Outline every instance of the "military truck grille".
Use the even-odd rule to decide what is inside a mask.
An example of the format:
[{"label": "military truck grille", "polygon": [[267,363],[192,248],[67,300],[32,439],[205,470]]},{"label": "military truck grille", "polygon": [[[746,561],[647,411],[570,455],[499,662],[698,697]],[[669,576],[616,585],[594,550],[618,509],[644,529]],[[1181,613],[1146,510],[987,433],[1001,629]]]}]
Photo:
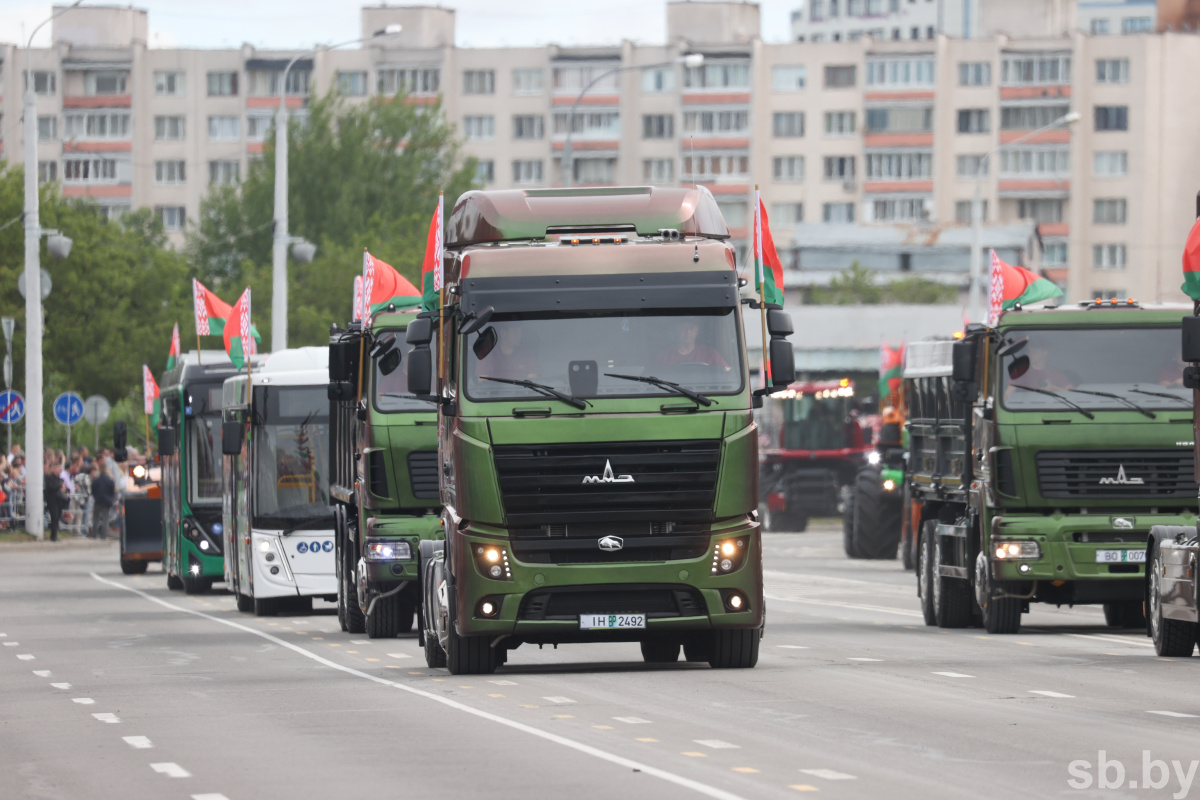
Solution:
[{"label": "military truck grille", "polygon": [[1137,498],[1195,498],[1197,490],[1191,450],[1042,451],[1035,456],[1040,492],[1046,498],[1132,499]]},{"label": "military truck grille", "polygon": [[622,537],[623,548],[613,552],[599,550],[597,538],[524,540],[514,538],[511,543],[513,555],[517,561],[525,563],[570,564],[592,564],[646,562],[659,562],[697,559],[709,553],[709,536],[700,537],[672,536],[655,536]]},{"label": "military truck grille", "polygon": [[426,451],[410,451],[407,456],[409,474],[413,495],[420,499],[439,499],[438,453],[435,449]]},{"label": "military truck grille", "polygon": [[694,588],[669,585],[640,584],[597,587],[557,587],[532,591],[523,597],[517,617],[524,620],[576,620],[582,614],[625,614],[644,613],[649,618],[663,618],[706,615],[707,609],[700,592]]},{"label": "military truck grille", "polygon": [[522,445],[503,445],[493,447],[501,494],[510,527],[596,522],[707,521],[712,517],[721,442],[714,440],[689,440],[685,441]]}]

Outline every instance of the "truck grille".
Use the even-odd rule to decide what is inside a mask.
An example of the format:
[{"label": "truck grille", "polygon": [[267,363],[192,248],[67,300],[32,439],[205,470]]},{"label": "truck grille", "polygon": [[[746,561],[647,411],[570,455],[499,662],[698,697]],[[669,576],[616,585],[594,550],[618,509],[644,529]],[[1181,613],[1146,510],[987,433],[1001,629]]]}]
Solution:
[{"label": "truck grille", "polygon": [[410,451],[407,456],[409,474],[413,495],[419,499],[439,499],[438,452],[435,450],[422,450],[420,451]]},{"label": "truck grille", "polygon": [[512,551],[516,560],[526,563],[580,564],[630,563],[635,562],[659,562],[695,559],[707,555],[709,536],[700,537],[678,536],[654,536],[622,537],[623,548],[614,552],[599,550],[597,538],[551,539],[526,540],[514,538],[511,543]]},{"label": "truck grille", "polygon": [[1093,498],[1097,499],[1170,498],[1193,498],[1197,491],[1191,450],[1041,451],[1036,456],[1037,473],[1041,494],[1048,498]]},{"label": "truck grille", "polygon": [[707,612],[707,608],[698,590],[688,587],[649,584],[600,587],[557,587],[529,592],[522,600],[518,614],[520,620],[575,620],[582,614],[625,614],[644,613],[649,618],[665,618],[687,616],[704,616]]},{"label": "truck grille", "polygon": [[509,527],[598,522],[708,521],[712,518],[721,442],[717,440],[685,440],[681,441],[494,446],[493,453]]}]

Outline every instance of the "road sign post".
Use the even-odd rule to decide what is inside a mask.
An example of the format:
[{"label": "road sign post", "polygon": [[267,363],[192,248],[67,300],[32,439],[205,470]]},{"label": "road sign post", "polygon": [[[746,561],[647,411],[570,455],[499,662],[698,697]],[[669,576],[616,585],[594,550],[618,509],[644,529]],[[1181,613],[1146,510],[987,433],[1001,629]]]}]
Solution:
[{"label": "road sign post", "polygon": [[92,395],[85,400],[83,406],[83,417],[94,427],[95,440],[93,457],[99,450],[99,426],[108,419],[111,409],[110,405],[104,397],[99,395]]},{"label": "road sign post", "polygon": [[12,424],[21,420],[25,412],[25,404],[23,396],[18,392],[7,389],[0,393],[0,420],[7,425],[8,447],[6,454],[11,454],[11,434]]},{"label": "road sign post", "polygon": [[54,417],[59,422],[67,427],[67,445],[66,452],[69,459],[71,450],[71,428],[83,418],[84,402],[80,396],[73,392],[64,392],[57,397],[53,406]]}]

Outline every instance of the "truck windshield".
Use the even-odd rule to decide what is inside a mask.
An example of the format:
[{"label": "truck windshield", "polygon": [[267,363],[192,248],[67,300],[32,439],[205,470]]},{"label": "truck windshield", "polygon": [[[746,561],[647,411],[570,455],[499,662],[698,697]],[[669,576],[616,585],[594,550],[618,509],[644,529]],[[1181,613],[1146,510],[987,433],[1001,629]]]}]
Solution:
[{"label": "truck windshield", "polygon": [[220,441],[221,431],[221,417],[218,405],[215,413],[209,412],[194,416],[187,420],[187,426],[189,437],[189,502],[198,505],[220,504],[222,497],[222,457]]},{"label": "truck windshield", "polygon": [[255,387],[255,426],[253,432],[255,452],[254,519],[256,525],[290,528],[307,520],[333,516],[329,504],[328,448],[329,434],[329,404],[325,387],[297,386],[293,387]]},{"label": "truck windshield", "polygon": [[432,402],[418,399],[408,391],[406,362],[412,347],[405,340],[405,331],[400,329],[376,332],[377,339],[393,333],[396,337],[396,343],[401,355],[400,366],[388,375],[382,375],[377,361],[373,367],[373,394],[375,408],[381,412],[431,412],[437,408]]},{"label": "truck windshield", "polygon": [[850,425],[858,425],[849,417],[851,400],[845,397],[821,398],[806,395],[801,397],[772,400],[767,400],[769,404],[778,404],[778,416],[770,414],[779,426],[773,431],[778,437],[776,446],[789,450],[836,450],[853,446]]},{"label": "truck windshield", "polygon": [[679,396],[672,388],[607,376],[606,373],[659,378],[707,396],[739,393],[743,386],[742,350],[736,316],[732,307],[681,313],[663,310],[561,314],[495,315],[488,327],[468,337],[466,361],[466,394],[474,400],[525,399],[545,396],[537,390],[483,378],[531,381],[575,397]]},{"label": "truck windshield", "polygon": [[1000,345],[1000,375],[1003,403],[1007,409],[1021,411],[1070,411],[1073,405],[1089,410],[1132,410],[1139,408],[1151,412],[1190,408],[1192,392],[1182,386],[1183,363],[1179,359],[1179,327],[1111,327],[1099,328],[1007,329]]}]

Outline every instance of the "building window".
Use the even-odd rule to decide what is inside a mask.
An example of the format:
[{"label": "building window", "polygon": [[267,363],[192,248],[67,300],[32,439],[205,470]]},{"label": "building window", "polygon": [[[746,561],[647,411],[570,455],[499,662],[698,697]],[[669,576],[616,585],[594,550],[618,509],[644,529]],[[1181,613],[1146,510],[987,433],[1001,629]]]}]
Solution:
[{"label": "building window", "polygon": [[92,96],[122,95],[127,93],[127,85],[128,73],[123,71],[99,71],[85,73],[85,95]]},{"label": "building window", "polygon": [[667,114],[661,114],[657,115],[643,115],[643,139],[670,139],[674,137],[673,122],[673,115]]},{"label": "building window", "polygon": [[804,156],[799,156],[773,157],[773,178],[777,181],[797,182],[804,180]]},{"label": "building window", "polygon": [[238,92],[238,72],[208,72],[207,76],[208,96],[212,97],[221,96],[237,96]]},{"label": "building window", "polygon": [[439,92],[440,71],[436,68],[423,67],[425,68],[385,69],[377,71],[377,93],[384,96],[392,96],[402,93],[412,96],[428,96],[435,95]]},{"label": "building window", "polygon": [[1047,126],[1068,113],[1070,109],[1068,105],[1057,105],[1017,106],[1001,107],[1001,130],[1031,130]]},{"label": "building window", "polygon": [[727,226],[731,228],[745,228],[748,224],[747,204],[743,201],[741,202],[729,201],[724,202],[718,201],[718,207]]},{"label": "building window", "polygon": [[[577,111],[574,115],[574,119],[571,128],[572,135],[599,138],[616,138],[620,137],[619,113],[614,111],[608,112],[591,112]],[[553,119],[555,135],[566,135],[569,120],[571,116],[569,112],[555,112]]]},{"label": "building window", "polygon": [[971,178],[987,176],[988,172],[988,160],[987,156],[975,154],[969,154],[956,156],[956,173],[957,177]]},{"label": "building window", "polygon": [[33,71],[33,77],[34,91],[36,95],[43,96],[55,96],[57,89],[57,73],[52,71]]},{"label": "building window", "polygon": [[1096,106],[1094,110],[1095,131],[1128,131],[1128,106]]},{"label": "building window", "polygon": [[772,67],[772,86],[775,91],[797,91],[805,88],[806,76],[806,67],[802,65]]},{"label": "building window", "polygon": [[575,158],[572,163],[573,179],[575,183],[584,185],[609,184],[615,183],[616,158]]},{"label": "building window", "polygon": [[1068,177],[1070,173],[1070,153],[1068,147],[1045,147],[1001,151],[1000,156],[1000,172],[1002,177]]},{"label": "building window", "polygon": [[58,120],[57,116],[38,116],[37,121],[37,137],[39,141],[55,141],[58,137],[57,124]]},{"label": "building window", "polygon": [[359,97],[368,95],[368,80],[366,71],[338,71],[336,77],[338,90],[343,96]]},{"label": "building window", "polygon": [[538,140],[544,138],[544,117],[540,115],[515,115],[513,119],[513,139]]},{"label": "building window", "polygon": [[520,68],[513,70],[513,89],[515,94],[540,94],[544,91],[543,72],[542,68]]},{"label": "building window", "polygon": [[[248,73],[248,94],[252,96],[279,96],[281,83],[283,76],[283,70],[271,69],[273,70],[256,70]],[[286,95],[293,96],[305,96],[309,94],[311,70],[294,68],[287,73],[286,90]]]},{"label": "building window", "polygon": [[1063,201],[1058,199],[1023,199],[1018,201],[1018,219],[1031,220],[1037,223],[1058,223],[1063,221]]},{"label": "building window", "polygon": [[690,89],[750,89],[750,65],[746,62],[725,63],[721,61],[706,63],[699,67],[685,67],[683,75],[683,87]]},{"label": "building window", "polygon": [[1093,35],[1108,35],[1110,32],[1110,21],[1105,18],[1093,18],[1090,23],[1090,33]]},{"label": "building window", "polygon": [[494,138],[494,117],[490,115],[483,116],[468,116],[464,118],[464,135],[467,140],[489,140]]},{"label": "building window", "polygon": [[898,133],[930,132],[932,129],[933,107],[902,107],[888,108],[867,108],[866,113],[866,126],[869,133],[885,132]]},{"label": "building window", "polygon": [[779,138],[795,138],[804,136],[804,112],[775,112],[773,116],[773,136]]},{"label": "building window", "polygon": [[39,183],[46,183],[52,181],[57,180],[58,170],[58,165],[57,161],[38,161],[38,179]]},{"label": "building window", "polygon": [[1127,175],[1127,151],[1108,151],[1106,152],[1098,152],[1094,154],[1094,177],[1123,177]]},{"label": "building window", "polygon": [[513,180],[514,184],[541,184],[543,181],[543,160],[515,160],[513,163]]},{"label": "building window", "polygon": [[872,220],[882,222],[898,222],[917,221],[927,219],[926,202],[925,198],[879,198],[871,202]]},{"label": "building window", "polygon": [[1099,244],[1093,246],[1093,268],[1100,270],[1123,270],[1126,265],[1126,244]]},{"label": "building window", "polygon": [[116,160],[111,158],[91,157],[81,158],[63,158],[63,178],[65,183],[75,183],[79,184],[94,183],[115,183],[117,179],[117,167]]},{"label": "building window", "polygon": [[825,0],[810,0],[810,11],[809,16],[811,21],[816,22],[823,21],[825,17]]},{"label": "building window", "polygon": [[1124,224],[1126,220],[1126,199],[1096,199],[1093,203],[1094,208],[1093,219],[1094,224]]},{"label": "building window", "polygon": [[1028,54],[1019,56],[1006,56],[1002,62],[1002,84],[1007,86],[1026,85],[1065,85],[1071,83],[1071,57],[1066,54]]},{"label": "building window", "polygon": [[826,66],[824,72],[825,84],[825,88],[848,88],[856,86],[856,66],[852,65],[840,65],[838,66]]},{"label": "building window", "polygon": [[236,116],[209,116],[208,124],[209,139],[215,141],[223,141],[236,140],[240,138],[240,118]]},{"label": "building window", "polygon": [[825,112],[825,133],[829,136],[842,136],[853,135],[856,131],[856,112],[852,111]]},{"label": "building window", "polygon": [[959,83],[963,86],[985,86],[991,84],[991,62],[965,62],[959,64]]},{"label": "building window", "polygon": [[848,182],[854,180],[856,169],[855,164],[857,159],[853,156],[828,156],[823,158],[823,176],[824,180]]},{"label": "building window", "polygon": [[683,127],[685,133],[744,133],[749,131],[749,111],[693,111],[683,113]]},{"label": "building window", "polygon": [[159,96],[181,96],[185,94],[185,76],[183,72],[177,71],[154,71],[155,94]]},{"label": "building window", "polygon": [[975,133],[988,133],[990,129],[990,109],[959,109],[957,116],[957,127],[958,133],[968,134]]},{"label": "building window", "polygon": [[1150,17],[1128,17],[1122,19],[1122,34],[1129,35],[1143,33],[1149,33],[1153,31],[1153,23]]},{"label": "building window", "polygon": [[642,91],[648,93],[655,93],[672,92],[675,88],[675,70],[671,68],[657,68],[642,70]]},{"label": "building window", "polygon": [[184,227],[186,220],[186,211],[184,207],[180,206],[156,206],[155,213],[161,224],[164,231],[174,232],[175,231],[181,231]]},{"label": "building window", "polygon": [[648,183],[658,185],[674,182],[674,159],[648,159],[643,161],[643,179]]},{"label": "building window", "polygon": [[94,111],[69,113],[64,116],[65,137],[69,139],[108,140],[128,139],[130,135],[130,113],[126,111]]},{"label": "building window", "polygon": [[184,184],[186,181],[185,168],[185,162],[181,160],[159,160],[155,162],[155,183],[162,185],[171,185]]},{"label": "building window", "polygon": [[494,183],[495,176],[494,173],[494,160],[479,160],[476,165],[475,182],[487,185]]},{"label": "building window", "polygon": [[177,141],[185,139],[185,117],[181,115],[175,116],[154,116],[155,140],[162,141]]},{"label": "building window", "polygon": [[866,65],[866,85],[876,87],[899,86],[909,87],[914,86],[932,86],[934,81],[934,58],[870,60]]},{"label": "building window", "polygon": [[486,95],[494,94],[495,90],[494,70],[468,70],[463,72],[463,94]]},{"label": "building window", "polygon": [[264,141],[275,122],[273,116],[263,115],[248,115],[246,118],[247,128],[246,135],[247,141],[258,142]]},{"label": "building window", "polygon": [[823,222],[828,223],[854,223],[854,203],[825,203],[823,206]]},{"label": "building window", "polygon": [[209,162],[209,183],[217,185],[233,185],[240,182],[240,162],[235,160],[215,160]]},{"label": "building window", "polygon": [[771,205],[769,221],[771,225],[788,226],[799,224],[803,222],[803,204],[798,202],[791,203],[774,203]]},{"label": "building window", "polygon": [[1042,266],[1047,267],[1061,267],[1067,265],[1067,242],[1046,242],[1044,246],[1042,258]]},{"label": "building window", "polygon": [[877,180],[908,180],[929,178],[931,174],[932,153],[873,153],[865,156],[867,178]]},{"label": "building window", "polygon": [[745,154],[714,154],[688,155],[683,158],[683,176],[689,180],[719,180],[727,178],[739,178],[743,179],[749,175],[749,157]]},{"label": "building window", "polygon": [[591,91],[597,94],[615,94],[619,92],[619,73],[612,72],[621,66],[619,62],[608,62],[591,65],[563,66],[554,67],[552,73],[553,89],[554,93],[576,95],[591,84]]},{"label": "building window", "polygon": [[1129,61],[1126,57],[1119,59],[1101,59],[1096,61],[1096,83],[1121,84],[1129,83]]},{"label": "building window", "polygon": [[[973,200],[955,201],[955,222],[961,224],[972,224],[972,210]],[[981,222],[987,221],[987,200],[981,200]]]}]

